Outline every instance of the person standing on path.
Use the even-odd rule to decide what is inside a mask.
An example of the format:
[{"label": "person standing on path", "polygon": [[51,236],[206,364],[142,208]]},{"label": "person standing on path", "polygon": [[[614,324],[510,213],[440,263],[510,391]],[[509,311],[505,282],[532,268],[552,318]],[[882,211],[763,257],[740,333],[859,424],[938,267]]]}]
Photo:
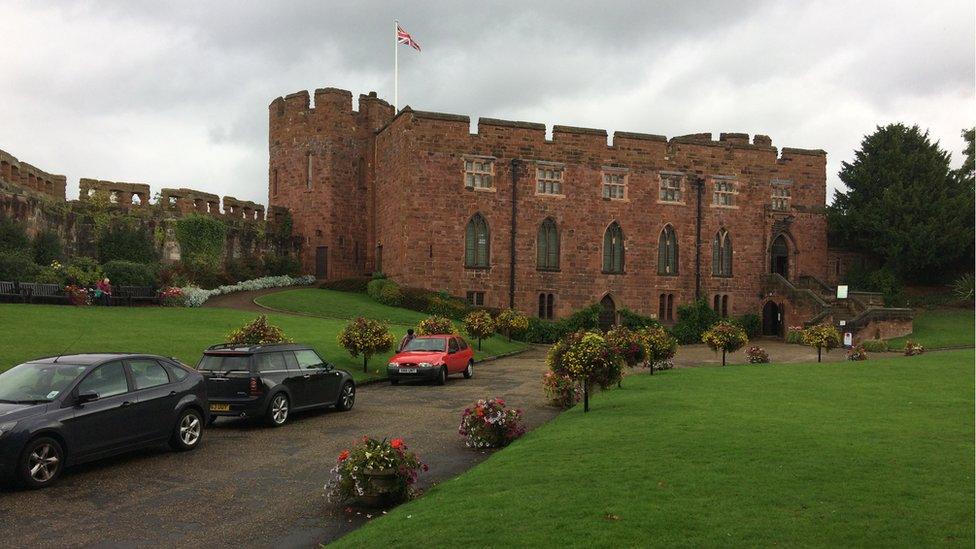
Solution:
[{"label": "person standing on path", "polygon": [[408,328],[406,335],[402,338],[397,348],[397,352],[401,352],[411,340],[415,337],[413,328]]}]

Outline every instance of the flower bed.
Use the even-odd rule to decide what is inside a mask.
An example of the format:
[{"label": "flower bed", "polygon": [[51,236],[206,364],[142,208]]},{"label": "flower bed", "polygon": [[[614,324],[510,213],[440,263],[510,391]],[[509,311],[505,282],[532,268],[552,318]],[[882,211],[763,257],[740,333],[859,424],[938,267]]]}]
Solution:
[{"label": "flower bed", "polygon": [[847,351],[847,360],[852,361],[858,361],[867,360],[868,356],[866,351],[863,346],[856,346]]},{"label": "flower bed", "polygon": [[912,340],[908,340],[905,345],[904,352],[905,356],[914,356],[918,355],[923,354],[925,350],[922,345]]},{"label": "flower bed", "polygon": [[474,448],[495,448],[504,446],[523,435],[525,431],[522,421],[522,411],[518,409],[506,409],[504,401],[500,398],[480,399],[463,411],[458,431],[459,435],[465,438],[466,446]]},{"label": "flower bed", "polygon": [[241,282],[231,285],[223,285],[210,290],[203,289],[195,286],[190,286],[179,289],[185,298],[185,307],[198,307],[207,301],[210,297],[244,291],[251,291],[269,288],[285,287],[295,285],[312,285],[315,281],[314,276],[310,275],[295,277],[284,275],[280,276],[269,276]]},{"label": "flower bed", "polygon": [[429,467],[414,453],[409,451],[402,439],[396,438],[389,441],[385,439],[379,441],[365,436],[351,449],[343,450],[337,457],[335,467],[331,470],[332,479],[326,487],[330,500],[336,503],[357,499],[360,503],[371,506],[375,506],[399,503],[415,496],[414,486],[419,471],[427,471]]},{"label": "flower bed", "polygon": [[767,352],[762,348],[758,346],[754,346],[747,349],[746,354],[749,363],[754,364],[769,363],[770,359]]}]

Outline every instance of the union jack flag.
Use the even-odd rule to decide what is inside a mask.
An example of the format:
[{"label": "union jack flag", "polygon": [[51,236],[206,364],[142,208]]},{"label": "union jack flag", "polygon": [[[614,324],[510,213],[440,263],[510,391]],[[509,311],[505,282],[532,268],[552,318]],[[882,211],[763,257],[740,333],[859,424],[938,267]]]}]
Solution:
[{"label": "union jack flag", "polygon": [[418,51],[422,51],[420,45],[413,39],[411,35],[402,29],[399,24],[396,25],[397,41],[398,44],[404,44],[410,46]]}]

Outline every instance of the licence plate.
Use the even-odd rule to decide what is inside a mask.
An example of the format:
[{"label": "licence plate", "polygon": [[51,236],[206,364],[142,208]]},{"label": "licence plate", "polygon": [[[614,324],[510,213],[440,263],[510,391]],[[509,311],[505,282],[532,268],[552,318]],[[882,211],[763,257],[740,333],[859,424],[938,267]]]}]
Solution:
[{"label": "licence plate", "polygon": [[225,412],[230,411],[230,404],[210,404],[210,411],[219,412]]},{"label": "licence plate", "polygon": [[417,373],[418,370],[415,368],[401,368],[397,371],[400,373]]}]

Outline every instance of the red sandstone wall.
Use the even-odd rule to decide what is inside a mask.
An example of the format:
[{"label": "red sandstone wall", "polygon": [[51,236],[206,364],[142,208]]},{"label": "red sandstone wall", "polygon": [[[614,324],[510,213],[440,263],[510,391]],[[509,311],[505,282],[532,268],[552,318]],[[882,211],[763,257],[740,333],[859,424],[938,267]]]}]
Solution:
[{"label": "red sandstone wall", "polygon": [[[377,218],[396,216],[398,223],[379,223],[378,239],[384,243],[387,273],[402,282],[462,295],[471,290],[485,291],[486,306],[508,306],[511,205],[511,158],[523,160],[518,183],[517,281],[516,304],[522,311],[536,313],[538,292],[555,292],[557,317],[612,294],[618,306],[650,314],[657,313],[659,293],[674,293],[678,305],[695,299],[695,189],[686,180],[684,206],[657,202],[660,170],[695,173],[705,178],[701,253],[702,295],[710,300],[714,293],[728,294],[733,315],[759,310],[762,274],[767,273],[774,221],[791,218],[786,225],[795,247],[791,275],[825,276],[826,228],[823,212],[825,178],[823,153],[788,151],[778,158],[774,147],[736,142],[695,142],[632,134],[619,135],[608,148],[604,131],[555,127],[552,141],[546,141],[543,126],[482,120],[477,134],[471,135],[466,117],[431,116],[427,113],[405,113],[377,139]],[[463,237],[466,221],[477,211],[486,217],[491,228],[491,269],[475,270],[463,268]],[[561,272],[551,273],[536,271],[536,233],[541,222],[550,215],[556,220],[561,236]],[[603,232],[613,220],[621,224],[625,235],[626,275],[601,273]],[[462,180],[462,161],[465,154],[496,156],[493,190],[465,190]],[[730,231],[734,243],[733,278],[711,277],[711,241],[720,226]],[[657,238],[667,222],[674,226],[679,239],[679,276],[657,275]],[[535,160],[565,163],[562,198],[535,195]],[[615,201],[601,199],[601,171],[605,165],[629,168],[627,200]],[[794,180],[793,212],[775,215],[768,211],[771,178]],[[711,206],[713,175],[736,176],[739,192],[734,209]]]}]

